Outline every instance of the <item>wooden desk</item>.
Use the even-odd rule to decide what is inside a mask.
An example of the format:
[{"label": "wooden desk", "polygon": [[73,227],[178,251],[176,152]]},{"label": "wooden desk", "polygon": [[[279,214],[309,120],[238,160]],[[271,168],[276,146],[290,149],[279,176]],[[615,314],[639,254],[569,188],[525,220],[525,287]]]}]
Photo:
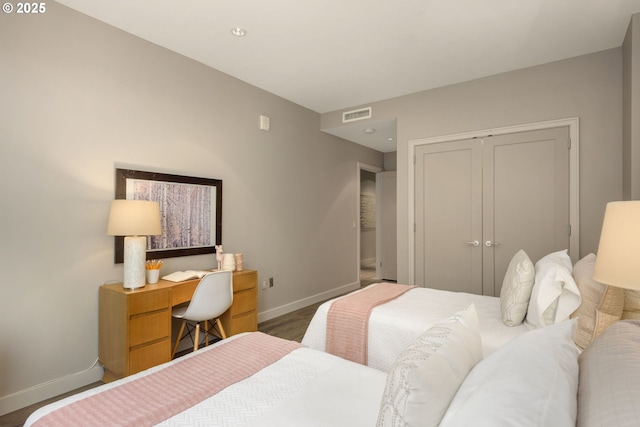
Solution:
[{"label": "wooden desk", "polygon": [[[99,294],[99,361],[104,367],[103,382],[109,382],[135,373],[170,360],[172,335],[171,330],[171,307],[189,301],[200,279],[181,282],[173,282],[161,280],[157,283],[133,290],[125,290],[121,283],[100,286]],[[257,272],[252,269],[233,273],[233,281],[234,297],[232,306],[220,318],[227,336],[257,330]]]}]

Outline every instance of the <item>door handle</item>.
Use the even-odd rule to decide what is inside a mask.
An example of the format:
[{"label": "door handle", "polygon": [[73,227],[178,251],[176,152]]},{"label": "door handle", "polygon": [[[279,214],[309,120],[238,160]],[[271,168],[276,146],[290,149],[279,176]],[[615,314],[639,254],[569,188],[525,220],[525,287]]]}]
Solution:
[{"label": "door handle", "polygon": [[500,245],[500,243],[496,242],[493,242],[489,240],[488,239],[485,243],[486,248],[487,247],[498,246]]},{"label": "door handle", "polygon": [[473,240],[475,241],[468,241],[464,243],[469,244],[475,247],[479,246],[480,242],[477,240]]}]

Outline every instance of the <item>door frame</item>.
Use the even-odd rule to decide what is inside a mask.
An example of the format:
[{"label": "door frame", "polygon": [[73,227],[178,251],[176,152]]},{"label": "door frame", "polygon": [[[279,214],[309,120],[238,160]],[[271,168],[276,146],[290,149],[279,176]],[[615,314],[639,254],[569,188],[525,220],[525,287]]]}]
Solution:
[{"label": "door frame", "polygon": [[408,235],[408,250],[409,284],[415,284],[415,181],[415,153],[416,147],[421,145],[454,141],[464,139],[480,138],[489,136],[554,128],[567,126],[569,130],[569,135],[571,142],[571,149],[569,155],[569,205],[569,217],[571,229],[569,254],[574,264],[579,258],[579,117],[568,118],[510,126],[432,137],[409,140],[407,162],[408,168],[408,222],[409,226]]},{"label": "door frame", "polygon": [[[357,282],[360,282],[361,246],[361,231],[360,210],[361,182],[361,171],[363,170],[375,173],[382,172],[383,168],[360,162],[357,162],[357,177],[356,181],[357,185],[356,212],[356,219],[355,226],[356,224],[357,267],[356,272]],[[378,265],[379,263],[379,255],[376,241],[376,278],[379,273]],[[376,192],[378,187],[377,176],[376,178]],[[376,204],[376,218],[378,208]]]}]

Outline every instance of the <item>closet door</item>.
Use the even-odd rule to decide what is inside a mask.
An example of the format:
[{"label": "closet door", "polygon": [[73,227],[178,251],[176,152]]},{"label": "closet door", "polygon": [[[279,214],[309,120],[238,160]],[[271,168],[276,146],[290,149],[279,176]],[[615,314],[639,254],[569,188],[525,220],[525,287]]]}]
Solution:
[{"label": "closet door", "polygon": [[482,294],[482,151],[481,144],[475,139],[436,144],[429,144],[416,147],[415,188],[416,219],[415,230],[415,254],[416,258],[415,283],[425,287]]},{"label": "closet door", "polygon": [[569,129],[565,127],[490,137],[483,139],[483,294],[499,296],[505,272],[512,257],[518,250],[524,249],[534,263],[548,253],[569,248]]},{"label": "closet door", "polygon": [[546,254],[569,247],[569,142],[568,127],[466,140],[416,146],[415,173],[415,283],[420,286],[488,295],[499,296],[505,272],[512,257],[520,249],[524,249],[534,262]]}]

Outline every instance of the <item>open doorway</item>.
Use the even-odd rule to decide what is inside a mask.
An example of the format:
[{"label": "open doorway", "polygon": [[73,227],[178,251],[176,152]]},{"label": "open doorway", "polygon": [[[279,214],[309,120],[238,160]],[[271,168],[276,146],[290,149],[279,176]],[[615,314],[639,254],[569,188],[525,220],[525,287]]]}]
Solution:
[{"label": "open doorway", "polygon": [[359,180],[358,223],[358,268],[360,284],[364,287],[374,282],[378,281],[377,270],[377,230],[376,225],[378,216],[377,211],[378,207],[377,200],[376,174],[382,171],[381,168],[359,163],[358,166]]}]

